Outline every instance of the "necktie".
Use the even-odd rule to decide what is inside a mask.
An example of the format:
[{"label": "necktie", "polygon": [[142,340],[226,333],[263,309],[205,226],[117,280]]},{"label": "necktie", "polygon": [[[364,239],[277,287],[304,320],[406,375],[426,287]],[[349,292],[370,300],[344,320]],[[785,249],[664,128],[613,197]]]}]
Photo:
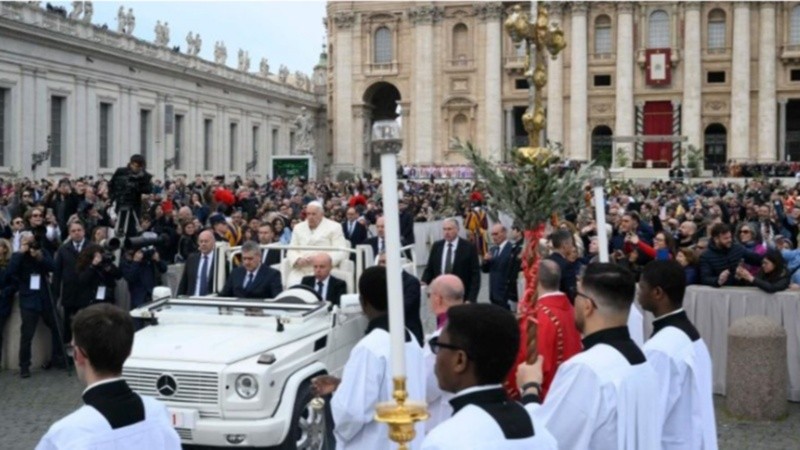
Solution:
[{"label": "necktie", "polygon": [[494,258],[496,258],[498,256],[499,252],[499,246],[495,246],[493,249],[492,256]]},{"label": "necktie", "polygon": [[379,246],[378,253],[383,253],[384,251],[384,244],[383,239],[379,239]]},{"label": "necktie", "polygon": [[317,284],[317,292],[322,299],[323,297],[323,290],[324,284],[322,281],[318,281]]},{"label": "necktie", "polygon": [[445,273],[448,274],[452,273],[452,243],[448,243],[447,246],[447,251],[445,257]]},{"label": "necktie", "polygon": [[80,253],[81,249],[81,247],[80,243],[76,242],[74,245],[74,247],[77,253]]},{"label": "necktie", "polygon": [[352,236],[353,232],[353,228],[354,228],[353,222],[349,222],[348,231],[348,235],[351,236]]},{"label": "necktie", "polygon": [[201,266],[200,280],[199,295],[203,296],[208,294],[208,256],[203,256],[203,260]]},{"label": "necktie", "polygon": [[243,288],[246,289],[252,283],[253,279],[253,273],[251,272],[249,272],[246,280],[245,281]]}]

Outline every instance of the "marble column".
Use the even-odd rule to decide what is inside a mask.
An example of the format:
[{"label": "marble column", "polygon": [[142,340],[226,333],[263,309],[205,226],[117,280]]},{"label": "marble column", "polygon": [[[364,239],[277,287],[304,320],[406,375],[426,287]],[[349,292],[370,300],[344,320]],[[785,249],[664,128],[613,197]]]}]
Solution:
[{"label": "marble column", "polygon": [[353,136],[352,105],[353,94],[352,77],[353,77],[351,60],[354,49],[353,44],[352,27],[355,21],[355,16],[353,12],[344,11],[336,13],[333,20],[333,25],[337,28],[335,41],[336,47],[334,67],[335,74],[334,99],[334,109],[336,121],[334,125],[334,170],[351,170],[355,161],[353,153]]},{"label": "marble column", "polygon": [[778,101],[779,109],[778,118],[779,122],[778,149],[778,155],[780,160],[783,161],[787,160],[786,155],[786,138],[787,130],[786,115],[786,111],[787,99],[782,99]]},{"label": "marble column", "polygon": [[506,149],[512,149],[514,146],[514,127],[513,108],[505,108],[505,145]]},{"label": "marble column", "polygon": [[420,7],[411,9],[409,16],[414,29],[413,86],[412,100],[414,120],[414,140],[412,144],[415,148],[418,164],[432,163],[437,153],[433,147],[434,146],[433,131],[439,128],[435,126],[433,101],[434,91],[434,35],[433,24],[442,12],[436,7]]},{"label": "marble column", "polygon": [[731,137],[730,141],[731,145],[730,158],[741,162],[747,161],[750,157],[749,132],[750,98],[750,4],[745,2],[735,2],[734,7],[733,40],[732,83],[731,106]]},{"label": "marble column", "polygon": [[89,159],[89,155],[98,155],[97,151],[88,154],[89,143],[87,140],[88,136],[97,136],[89,133],[88,114],[88,98],[87,89],[88,79],[81,77],[75,77],[74,92],[75,99],[74,104],[75,108],[74,121],[74,127],[71,123],[68,128],[76,131],[71,140],[74,144],[73,150],[70,154],[62,155],[62,165],[69,168],[70,173],[76,175],[85,175],[92,172],[92,168],[96,167],[97,162],[95,158]]},{"label": "marble column", "polygon": [[22,76],[20,101],[21,105],[21,120],[18,121],[20,132],[19,147],[18,151],[10,153],[6,158],[8,158],[6,165],[13,168],[18,171],[20,175],[31,175],[30,168],[32,160],[32,155],[35,151],[35,140],[37,128],[32,126],[24,126],[24,124],[31,124],[35,123],[36,113],[35,68],[26,66],[21,66],[21,72]]},{"label": "marble column", "polygon": [[759,4],[760,25],[758,34],[759,38],[758,89],[758,153],[757,158],[758,162],[774,162],[777,155],[776,138],[776,23],[775,4],[771,2],[767,2]]},{"label": "marble column", "polygon": [[[616,85],[616,103],[615,108],[616,112],[614,136],[634,136],[635,112],[633,95],[634,83],[633,9],[634,5],[630,2],[617,3]],[[615,151],[618,147],[628,155],[628,160],[632,160],[632,143],[621,143],[614,146]]]},{"label": "marble column", "polygon": [[587,61],[588,57],[587,48],[587,4],[583,2],[575,2],[570,5],[572,9],[571,36],[568,44],[571,49],[570,88],[570,147],[568,153],[571,158],[579,160],[589,160],[590,156],[588,151],[587,138],[587,128],[588,124],[587,113]]},{"label": "marble column", "polygon": [[[558,54],[556,59],[548,58],[547,77],[547,116],[546,134],[549,141],[564,144],[563,127],[563,105],[564,101],[563,86],[563,70],[564,56],[565,50]],[[551,23],[562,24],[563,5],[555,2],[550,4],[549,10]],[[513,144],[513,113],[511,113],[511,127],[510,138]]]},{"label": "marble column", "polygon": [[688,137],[687,144],[692,145],[699,149],[702,148],[703,137],[702,132],[702,100],[701,96],[702,86],[701,37],[701,18],[699,2],[687,2],[685,6],[684,41],[683,91],[681,127],[683,135]]},{"label": "marble column", "polygon": [[485,23],[485,59],[484,98],[485,104],[483,121],[484,125],[484,154],[496,161],[502,160],[503,150],[502,73],[502,26],[501,19],[503,12],[502,4],[498,2],[484,4],[482,18]]}]

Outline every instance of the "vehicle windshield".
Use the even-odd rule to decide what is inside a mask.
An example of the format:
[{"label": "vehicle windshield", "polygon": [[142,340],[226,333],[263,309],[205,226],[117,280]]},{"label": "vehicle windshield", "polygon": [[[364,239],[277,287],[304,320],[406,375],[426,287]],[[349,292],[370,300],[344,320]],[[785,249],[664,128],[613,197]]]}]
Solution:
[{"label": "vehicle windshield", "polygon": [[283,317],[305,317],[327,307],[325,303],[307,304],[268,302],[246,299],[224,298],[211,298],[170,298],[154,301],[132,311],[131,313],[134,317],[145,318],[161,315],[167,313],[212,316]]}]

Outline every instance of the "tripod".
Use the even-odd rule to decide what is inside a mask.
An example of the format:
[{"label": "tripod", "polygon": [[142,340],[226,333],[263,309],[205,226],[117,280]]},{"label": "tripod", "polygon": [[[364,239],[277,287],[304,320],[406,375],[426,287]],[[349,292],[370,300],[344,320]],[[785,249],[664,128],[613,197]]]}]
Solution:
[{"label": "tripod", "polygon": [[65,369],[68,376],[72,376],[72,365],[66,347],[64,340],[64,335],[60,324],[62,323],[61,318],[57,309],[57,305],[49,283],[45,279],[44,283],[47,288],[51,312],[54,322],[55,330],[50,329],[52,333],[57,333],[61,351],[61,355],[63,358],[65,365]]},{"label": "tripod", "polygon": [[140,225],[137,213],[133,207],[129,206],[120,206],[118,212],[117,220],[115,230],[116,235],[122,237],[131,237],[135,236]]}]

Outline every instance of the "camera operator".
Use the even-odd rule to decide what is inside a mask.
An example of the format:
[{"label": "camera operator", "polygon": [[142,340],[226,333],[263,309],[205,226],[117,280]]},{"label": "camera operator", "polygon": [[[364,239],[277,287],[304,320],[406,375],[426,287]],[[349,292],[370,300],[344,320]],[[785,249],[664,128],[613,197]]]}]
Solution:
[{"label": "camera operator", "polygon": [[116,281],[122,277],[122,273],[114,263],[114,257],[111,252],[98,245],[90,244],[83,249],[77,259],[75,269],[79,286],[76,297],[79,309],[84,308],[94,303],[104,302],[113,304],[115,300],[114,292],[116,285]]},{"label": "camera operator", "polygon": [[127,282],[130,296],[130,310],[138,307],[152,299],[152,290],[159,285],[161,277],[167,270],[167,264],[161,260],[159,253],[152,245],[144,248],[128,250],[125,251],[120,266],[123,276]]},{"label": "camera operator", "polygon": [[118,235],[131,237],[137,234],[136,223],[141,215],[142,205],[142,195],[149,194],[152,190],[152,175],[145,171],[146,161],[142,155],[134,154],[126,167],[121,167],[116,170],[109,184],[109,198],[116,202],[117,226]]}]

